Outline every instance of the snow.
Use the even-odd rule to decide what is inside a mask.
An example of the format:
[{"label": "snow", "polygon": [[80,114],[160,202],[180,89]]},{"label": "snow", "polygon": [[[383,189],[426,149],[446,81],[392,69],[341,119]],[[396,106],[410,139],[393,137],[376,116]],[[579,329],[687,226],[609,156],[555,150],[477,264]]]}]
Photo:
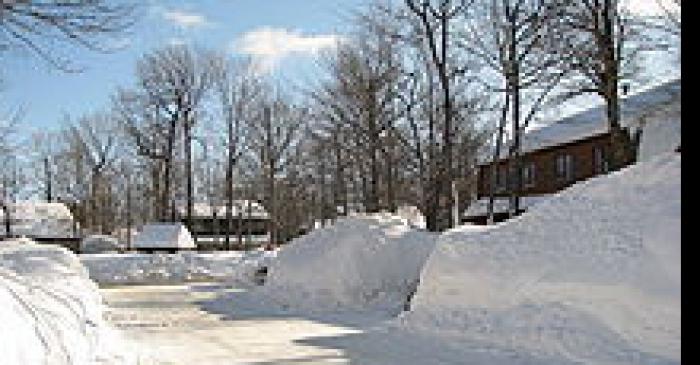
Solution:
[{"label": "snow", "polygon": [[87,237],[81,241],[80,250],[81,253],[97,253],[120,252],[124,251],[127,247],[118,240],[118,239],[111,236],[105,235],[92,235]]},{"label": "snow", "polygon": [[545,358],[554,363],[601,364],[680,364],[681,329],[680,320],[680,203],[680,154],[665,154],[626,169],[577,184],[533,207],[526,213],[506,223],[487,229],[449,231],[441,237],[421,275],[420,284],[411,304],[411,310],[400,318],[401,327],[408,332],[427,333],[447,341],[481,347],[481,353],[514,353],[519,358]]},{"label": "snow", "polygon": [[80,259],[87,269],[92,280],[102,284],[167,284],[198,281],[223,281],[241,284],[248,284],[255,281],[255,272],[266,265],[277,254],[273,251],[256,250],[243,252],[218,252],[212,253],[182,252],[175,254],[141,254],[137,253],[119,254],[81,254]]},{"label": "snow", "polygon": [[[234,200],[232,207],[232,215],[235,217],[241,216],[247,218],[254,218],[265,219],[269,218],[269,214],[263,206],[259,202],[250,200]],[[204,203],[195,203],[193,206],[193,217],[212,217],[215,212],[217,216],[222,218],[226,216],[226,205],[220,205],[214,206]],[[186,213],[186,207],[179,207],[178,210],[183,217]]]},{"label": "snow", "polygon": [[3,241],[0,247],[0,310],[0,352],[4,364],[109,364],[132,363],[130,356],[119,335],[102,320],[102,303],[97,287],[89,278],[74,254],[64,248],[47,245],[39,245],[25,241],[21,242]]},{"label": "snow", "polygon": [[[611,174],[581,182],[534,205],[521,216],[494,226],[464,225],[438,235],[411,228],[407,218],[385,214],[350,216],[293,241],[262,265],[270,269],[265,285],[243,287],[237,282],[159,286],[108,287],[103,289],[113,307],[107,316],[154,358],[154,362],[210,364],[231,362],[275,364],[284,363],[403,365],[434,364],[542,365],[583,364],[680,364],[680,154],[666,154]],[[82,255],[83,262],[98,258],[106,264],[130,255]],[[185,257],[194,253],[172,255],[140,255],[144,257]],[[237,259],[222,257],[215,261],[225,265]],[[410,296],[410,310],[399,314]],[[122,269],[129,266],[122,262],[113,264]]]},{"label": "snow", "polygon": [[133,247],[137,249],[192,249],[197,248],[190,233],[184,225],[180,223],[159,223],[157,224],[149,224],[144,226],[140,233],[137,234],[134,240]]},{"label": "snow", "polygon": [[644,123],[643,128],[638,155],[638,161],[647,161],[654,157],[665,153],[672,152],[681,145],[681,104],[679,99],[675,102],[650,114]]},{"label": "snow", "polygon": [[[73,217],[70,211],[66,205],[62,203],[51,203],[27,201],[9,204],[11,223],[11,230],[13,235],[20,236],[57,238],[73,237]],[[4,210],[0,209],[0,222],[2,222],[2,231],[4,234],[5,221]]]},{"label": "snow", "polygon": [[296,311],[323,312],[363,310],[396,313],[402,309],[408,297],[415,289],[421,268],[434,246],[434,234],[413,229],[404,218],[387,214],[374,214],[340,218],[331,226],[314,230],[284,246],[279,252],[277,258],[270,263],[267,279],[264,286],[258,288],[251,293],[255,298],[252,302],[265,302],[274,307]]},{"label": "snow", "polygon": [[415,228],[422,229],[426,229],[426,223],[425,216],[421,212],[418,207],[414,206],[401,206],[397,208],[396,215],[405,219],[409,225]]},{"label": "snow", "polygon": [[[608,132],[605,104],[601,104],[595,107],[573,115],[569,116],[545,126],[530,130],[523,134],[521,152],[525,153],[583,139],[606,133]],[[669,107],[680,109],[681,80],[677,79],[653,86],[632,95],[621,98],[621,125],[630,127],[632,131],[652,115],[665,114],[658,109],[664,110]],[[491,163],[493,159],[493,151],[487,151],[480,156],[480,163],[485,164]],[[501,159],[507,158],[507,148],[502,148]]]},{"label": "snow", "polygon": [[[473,202],[468,206],[463,215],[465,217],[475,217],[487,215],[489,198],[485,197]],[[520,206],[524,209],[528,209],[537,204],[547,199],[550,195],[542,195],[538,196],[522,196]],[[499,213],[508,212],[509,208],[509,201],[507,197],[494,197],[494,213]]]}]

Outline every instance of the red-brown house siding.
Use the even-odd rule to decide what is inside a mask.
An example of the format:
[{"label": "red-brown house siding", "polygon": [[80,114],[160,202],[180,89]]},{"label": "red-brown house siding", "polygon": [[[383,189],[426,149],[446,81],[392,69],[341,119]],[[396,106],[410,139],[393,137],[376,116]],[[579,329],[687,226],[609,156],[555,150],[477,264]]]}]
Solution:
[{"label": "red-brown house siding", "polygon": [[[594,148],[603,148],[606,152],[609,151],[609,134],[605,133],[583,139],[526,153],[522,157],[523,166],[534,162],[534,184],[530,186],[523,186],[522,195],[539,195],[555,193],[575,183],[600,174],[594,163]],[[562,154],[570,154],[573,158],[573,178],[568,181],[557,178],[556,171],[556,157]],[[491,164],[479,165],[478,180],[478,198],[489,196],[489,189],[491,181]],[[500,168],[505,169],[508,162],[507,158],[498,162]],[[496,196],[503,196],[508,194],[507,188],[496,192]]]}]

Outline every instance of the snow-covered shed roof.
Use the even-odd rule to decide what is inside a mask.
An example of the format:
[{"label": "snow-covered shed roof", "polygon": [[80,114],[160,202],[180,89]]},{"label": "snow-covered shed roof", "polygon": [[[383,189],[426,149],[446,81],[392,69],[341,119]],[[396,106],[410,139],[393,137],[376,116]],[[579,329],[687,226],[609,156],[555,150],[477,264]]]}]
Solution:
[{"label": "snow-covered shed roof", "polygon": [[[259,202],[250,200],[233,200],[232,213],[235,218],[240,215],[245,218],[256,218],[265,219],[269,218],[269,214],[263,206]],[[216,213],[217,217],[225,217],[226,213],[226,204],[213,206],[206,203],[193,203],[193,217],[204,217],[208,218],[212,217],[214,212]],[[186,206],[181,204],[178,208],[179,214],[183,216],[186,215]],[[249,212],[249,204],[250,206],[250,215]]]},{"label": "snow-covered shed roof", "polygon": [[[487,215],[489,198],[488,197],[484,197],[470,204],[463,214],[464,218],[478,217]],[[520,198],[520,208],[527,209],[547,199],[550,195],[542,195],[538,196],[525,196]],[[508,212],[509,206],[509,199],[506,197],[496,197],[494,200],[494,213],[503,213]]]},{"label": "snow-covered shed roof", "polygon": [[[587,138],[606,133],[608,129],[605,104],[600,104],[595,107],[579,112],[547,125],[527,132],[522,136],[522,153],[525,153]],[[621,109],[621,125],[634,127],[642,115],[654,111],[661,105],[677,100],[681,92],[681,83],[680,78],[653,86],[642,91],[622,98],[620,103]],[[490,163],[493,159],[493,149],[480,156],[479,163],[484,164]],[[502,148],[501,158],[507,158],[507,148]]]},{"label": "snow-covered shed roof", "polygon": [[[73,218],[72,214],[68,208],[64,203],[50,202],[38,202],[27,201],[9,204],[11,219],[63,219],[72,220]],[[0,217],[4,217],[4,210],[0,210]]]},{"label": "snow-covered shed roof", "polygon": [[192,249],[197,248],[190,233],[184,225],[180,223],[157,223],[153,224],[144,225],[142,231],[136,235],[133,243],[133,247],[139,249],[143,248],[182,249]]},{"label": "snow-covered shed roof", "polygon": [[[73,236],[73,215],[64,203],[24,201],[10,204],[8,206],[10,212],[11,228],[12,234],[17,235],[22,235],[30,237],[61,238]],[[4,210],[0,209],[0,221],[5,222],[5,214]]]}]

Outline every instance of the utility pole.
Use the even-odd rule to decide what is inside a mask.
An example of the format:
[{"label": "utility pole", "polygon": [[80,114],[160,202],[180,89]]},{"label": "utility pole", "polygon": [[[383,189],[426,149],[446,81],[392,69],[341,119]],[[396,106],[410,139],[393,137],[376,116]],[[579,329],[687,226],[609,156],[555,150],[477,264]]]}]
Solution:
[{"label": "utility pole", "polygon": [[459,199],[458,192],[456,184],[456,181],[453,180],[451,186],[452,193],[453,197],[453,228],[456,228],[459,224]]}]

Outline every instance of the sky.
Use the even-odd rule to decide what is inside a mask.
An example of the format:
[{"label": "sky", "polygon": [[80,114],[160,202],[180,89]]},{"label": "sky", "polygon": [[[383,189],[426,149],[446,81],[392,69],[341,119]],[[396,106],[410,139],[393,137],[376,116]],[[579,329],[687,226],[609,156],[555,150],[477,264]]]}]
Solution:
[{"label": "sky", "polygon": [[[53,68],[45,62],[25,52],[5,52],[0,55],[2,87],[0,91],[0,112],[19,106],[23,109],[22,130],[26,132],[56,128],[66,112],[74,116],[103,109],[108,105],[110,97],[118,87],[129,87],[133,82],[136,61],[145,53],[168,44],[188,43],[222,51],[232,56],[245,55],[253,57],[260,72],[273,74],[281,79],[302,82],[313,79],[313,61],[318,52],[332,46],[348,24],[347,19],[352,10],[366,4],[369,0],[238,0],[158,1],[143,1],[139,23],[118,41],[124,48],[109,54],[101,54],[77,48],[68,50],[75,57],[77,65],[85,70],[80,73],[65,73]],[[630,7],[635,12],[647,15],[657,13],[656,0],[627,0]]]},{"label": "sky", "polygon": [[231,56],[244,55],[253,57],[261,72],[274,74],[283,79],[303,80],[308,79],[314,55],[333,44],[338,36],[348,24],[347,19],[352,10],[363,4],[367,0],[199,0],[195,1],[148,1],[140,9],[140,20],[134,28],[118,42],[126,46],[114,53],[102,54],[77,48],[69,50],[75,54],[76,63],[83,71],[79,73],[65,73],[53,68],[45,62],[25,52],[5,52],[0,59],[3,65],[0,73],[3,83],[0,93],[0,111],[22,106],[23,111],[22,128],[42,129],[56,127],[65,112],[75,116],[107,107],[111,95],[119,87],[129,87],[133,82],[136,62],[143,54],[166,45],[184,42],[225,52]]}]

